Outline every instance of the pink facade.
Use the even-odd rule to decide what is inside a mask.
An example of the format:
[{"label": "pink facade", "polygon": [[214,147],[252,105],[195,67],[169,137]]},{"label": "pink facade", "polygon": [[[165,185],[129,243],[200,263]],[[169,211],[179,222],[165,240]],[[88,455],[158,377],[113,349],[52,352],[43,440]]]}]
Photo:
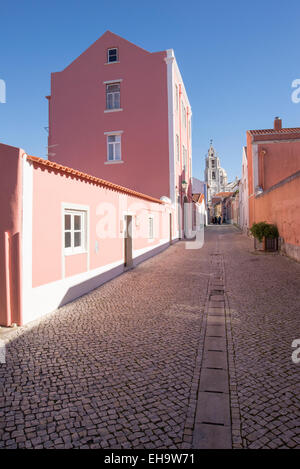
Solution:
[{"label": "pink facade", "polygon": [[51,77],[51,95],[47,97],[49,104],[49,121],[48,160],[29,156],[19,149],[0,145],[0,179],[3,195],[1,201],[2,215],[0,229],[0,325],[25,324],[89,291],[168,246],[174,240],[184,237],[187,215],[182,209],[185,202],[192,202],[191,179],[192,166],[191,133],[191,109],[179,69],[172,49],[151,54],[107,30],[104,35],[61,72],[53,73]]},{"label": "pink facade", "polygon": [[21,323],[21,300],[20,296],[21,282],[20,267],[21,245],[20,241],[22,233],[22,216],[20,207],[22,203],[22,178],[21,157],[23,152],[20,148],[9,147],[0,143],[0,176],[1,198],[0,240],[0,324],[6,326],[12,323]]},{"label": "pink facade", "polygon": [[[51,95],[47,97],[49,102],[49,159],[158,198],[165,196],[169,197],[173,203],[191,199],[191,109],[181,76],[172,50],[151,53],[108,31],[61,72],[53,73],[51,79]],[[179,235],[182,236],[182,220],[177,220]],[[111,63],[108,53],[111,49],[116,55]],[[116,155],[113,148],[116,137],[118,139]],[[187,189],[182,188],[182,181],[187,181]]]},{"label": "pink facade", "polygon": [[[42,159],[28,156],[22,150],[2,145],[0,149],[1,174],[7,200],[1,205],[4,210],[1,225],[1,255],[0,259],[1,279],[1,298],[0,311],[1,325],[24,324],[95,288],[128,268],[131,258],[133,266],[169,245],[176,236],[175,212],[170,204],[154,198]],[[130,252],[127,244],[126,227],[129,217],[131,217],[131,243]]]}]

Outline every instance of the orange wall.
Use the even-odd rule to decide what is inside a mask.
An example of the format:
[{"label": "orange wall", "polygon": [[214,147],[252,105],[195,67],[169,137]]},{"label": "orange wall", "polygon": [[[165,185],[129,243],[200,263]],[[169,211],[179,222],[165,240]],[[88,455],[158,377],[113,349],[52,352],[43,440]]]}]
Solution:
[{"label": "orange wall", "polygon": [[248,205],[249,209],[249,227],[251,227],[253,223],[254,217],[254,206],[253,185],[253,166],[252,145],[252,137],[248,132],[247,135],[247,149],[248,171],[248,187],[249,201]]},{"label": "orange wall", "polygon": [[266,150],[266,153],[263,157],[264,187],[265,190],[300,170],[300,141],[291,141],[289,142],[271,143],[258,145],[258,151],[260,155],[262,149]]},{"label": "orange wall", "polygon": [[264,221],[276,224],[278,228],[280,236],[284,238],[284,242],[298,246],[300,246],[300,219],[299,215],[300,207],[300,177],[299,177],[275,189],[264,195],[260,196],[255,199],[255,222]]}]

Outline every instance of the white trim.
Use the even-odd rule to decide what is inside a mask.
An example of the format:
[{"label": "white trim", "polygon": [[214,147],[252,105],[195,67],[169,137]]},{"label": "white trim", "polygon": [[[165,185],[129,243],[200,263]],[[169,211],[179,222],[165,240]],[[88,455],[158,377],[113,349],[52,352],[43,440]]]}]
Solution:
[{"label": "white trim", "polygon": [[119,59],[119,51],[118,47],[111,47],[107,49],[107,63],[115,63],[118,61],[109,61],[109,51],[115,50],[117,51],[116,55],[117,57],[115,58]]},{"label": "white trim", "polygon": [[123,79],[117,79],[113,80],[103,81],[103,84],[108,84],[119,83],[123,81]]},{"label": "white trim", "polygon": [[149,252],[149,251],[153,250],[158,247],[169,242],[169,238],[168,238],[160,240],[157,244],[147,247],[135,250],[133,248],[133,259],[135,259],[141,255],[142,255]]},{"label": "white trim", "polygon": [[[76,204],[72,203],[62,202],[61,205],[61,233],[62,231],[61,238],[61,253],[62,279],[66,278],[65,277],[65,258],[71,255],[82,254],[87,254],[87,272],[90,268],[90,230],[89,226],[90,222],[90,207],[87,205]],[[81,212],[85,212],[86,216],[85,217],[85,248],[80,251],[76,252],[66,253],[64,246],[64,214],[65,210],[72,210]]]},{"label": "white trim", "polygon": [[33,166],[27,159],[27,155],[23,155],[22,171],[23,181],[22,196],[23,200],[22,209],[22,261],[21,265],[22,273],[22,290],[21,309],[24,323],[24,311],[26,311],[30,304],[30,295],[32,288],[32,238],[33,226],[32,228],[33,220]]},{"label": "white trim", "polygon": [[105,65],[109,65],[113,64],[120,63],[120,61],[117,61],[113,62],[107,62],[103,64]]},{"label": "white trim", "polygon": [[106,109],[105,108],[104,113],[108,113],[115,112],[123,111],[123,108],[116,108],[112,109]]},{"label": "white trim", "polygon": [[[117,134],[113,133],[115,134],[108,134],[107,137],[107,162],[113,162],[118,161],[116,162],[122,161],[122,138],[121,134]],[[115,158],[116,154],[116,145],[119,145],[120,147],[120,158]],[[112,137],[110,136],[119,137],[119,141],[113,142],[109,142],[109,137]],[[109,151],[111,145],[113,148],[113,159],[109,159]]]},{"label": "white trim", "polygon": [[[186,101],[190,109],[190,115],[192,115],[192,111],[190,103],[187,95],[182,77],[182,76],[179,69],[173,49],[171,49],[166,51],[167,53],[167,58],[165,59],[166,63],[168,63],[167,60],[171,57],[173,57],[174,68],[176,69],[176,74],[177,74],[179,78],[179,82],[181,83],[182,87],[182,91]],[[173,54],[173,56],[169,55],[172,54]]]},{"label": "white trim", "polygon": [[[26,307],[23,312],[23,318],[24,324],[36,319],[55,310],[63,303],[66,296],[71,288],[77,289],[73,297],[70,294],[70,298],[67,302],[72,301],[83,294],[88,293],[91,289],[96,288],[106,281],[111,279],[114,276],[104,275],[103,280],[99,279],[96,285],[92,284],[92,280],[99,275],[110,273],[108,272],[118,267],[122,267],[119,273],[123,272],[123,260],[119,260],[117,261],[95,269],[49,283],[33,288],[28,289]],[[91,287],[87,286],[83,288],[82,283],[90,280],[91,282]]]},{"label": "white trim", "polygon": [[[86,223],[86,211],[73,210],[66,208],[64,211],[64,217],[68,214],[71,218],[71,226],[69,230],[66,230],[64,224],[63,227],[64,235],[67,231],[71,233],[71,246],[66,248],[64,245],[64,256],[70,256],[78,254],[87,253],[86,244],[87,244]],[[81,235],[81,239],[80,246],[74,247],[72,240],[74,237],[75,232],[79,232]],[[80,230],[75,230],[74,225],[74,217],[76,216],[80,217]]]},{"label": "white trim", "polygon": [[[148,242],[154,243],[153,242],[155,239],[154,219],[154,215],[152,214],[148,214]],[[152,220],[152,237],[150,237],[150,220]]]},{"label": "white trim", "polygon": [[[30,287],[26,292],[26,307],[23,312],[23,320],[24,324],[37,319],[45,315],[54,311],[62,305],[72,301],[107,282],[124,272],[124,252],[122,259],[98,268],[69,277],[62,279],[33,288]],[[169,239],[161,239],[158,243],[142,249],[132,250],[133,262],[135,259],[134,266],[145,259],[139,260],[139,257],[154,250],[153,256],[157,254],[156,249],[165,245],[168,247]],[[152,256],[150,254],[147,258]],[[87,284],[83,285],[86,281]]]},{"label": "white trim", "polygon": [[259,183],[258,176],[258,146],[257,144],[253,144],[252,148],[253,152],[253,182],[252,193],[255,193],[256,187],[257,187]]},{"label": "white trim", "polygon": [[124,163],[124,160],[107,160],[103,163],[106,164],[117,164]]},{"label": "white trim", "polygon": [[121,130],[119,131],[108,131],[104,132],[104,135],[118,135],[123,133],[125,131]]},{"label": "white trim", "polygon": [[167,68],[167,81],[168,103],[168,123],[169,145],[169,159],[170,173],[169,175],[170,193],[169,195],[172,202],[175,203],[175,188],[176,184],[175,177],[175,160],[176,156],[174,150],[176,146],[175,128],[174,109],[174,70],[173,66],[175,58],[173,49],[165,51],[167,52],[167,56],[165,60]]}]

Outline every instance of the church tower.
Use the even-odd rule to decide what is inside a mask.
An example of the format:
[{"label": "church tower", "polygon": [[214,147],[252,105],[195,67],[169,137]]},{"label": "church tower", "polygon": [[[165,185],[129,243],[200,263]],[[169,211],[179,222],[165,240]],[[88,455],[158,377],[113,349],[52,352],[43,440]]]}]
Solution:
[{"label": "church tower", "polygon": [[207,184],[208,190],[208,202],[210,202],[213,195],[226,190],[227,182],[227,174],[225,170],[220,166],[220,160],[212,144],[212,140],[211,139],[209,149],[206,158],[205,176],[205,180]]}]

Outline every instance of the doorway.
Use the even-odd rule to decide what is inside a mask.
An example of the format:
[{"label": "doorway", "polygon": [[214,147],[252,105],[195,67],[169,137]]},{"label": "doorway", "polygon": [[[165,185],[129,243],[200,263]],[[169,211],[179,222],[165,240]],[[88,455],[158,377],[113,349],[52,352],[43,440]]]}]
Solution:
[{"label": "doorway", "polygon": [[132,215],[125,215],[125,223],[124,244],[124,264],[125,268],[130,268],[133,266],[132,251]]}]

